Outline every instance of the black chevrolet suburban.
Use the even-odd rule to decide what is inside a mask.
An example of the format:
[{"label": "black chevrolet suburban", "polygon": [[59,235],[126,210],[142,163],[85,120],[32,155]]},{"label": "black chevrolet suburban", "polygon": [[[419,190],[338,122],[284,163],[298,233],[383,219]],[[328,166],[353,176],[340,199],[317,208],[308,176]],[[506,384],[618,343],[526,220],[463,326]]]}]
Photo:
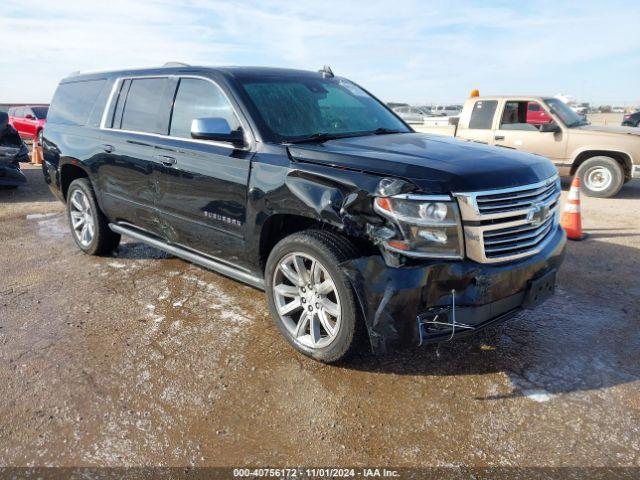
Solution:
[{"label": "black chevrolet suburban", "polygon": [[44,177],[54,193],[66,204],[71,231],[79,248],[90,255],[107,254],[117,248],[122,234],[266,291],[270,311],[282,335],[300,352],[327,363],[344,358],[362,336],[376,353],[449,340],[510,318],[524,308],[532,308],[554,293],[556,272],[563,258],[565,236],[559,224],[560,183],[553,165],[543,157],[465,141],[417,133],[365,89],[325,68],[317,72],[282,69],[238,67],[214,68],[173,65],[160,68],[74,75],[61,81],[54,96],[44,134]]}]

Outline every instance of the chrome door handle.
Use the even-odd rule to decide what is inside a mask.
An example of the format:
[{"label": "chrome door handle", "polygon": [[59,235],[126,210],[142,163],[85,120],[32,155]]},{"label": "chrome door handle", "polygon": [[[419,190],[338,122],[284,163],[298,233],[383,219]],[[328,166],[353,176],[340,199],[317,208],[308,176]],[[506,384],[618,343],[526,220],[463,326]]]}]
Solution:
[{"label": "chrome door handle", "polygon": [[178,162],[177,161],[174,157],[163,155],[158,155],[157,157],[161,162],[162,164],[166,166],[170,166],[174,165]]},{"label": "chrome door handle", "polygon": [[499,135],[501,136],[495,136],[494,139],[497,140],[504,140],[505,138],[506,137]]},{"label": "chrome door handle", "polygon": [[102,148],[106,153],[112,153],[114,150],[115,152],[115,147],[112,145],[108,144],[104,144],[103,143]]}]

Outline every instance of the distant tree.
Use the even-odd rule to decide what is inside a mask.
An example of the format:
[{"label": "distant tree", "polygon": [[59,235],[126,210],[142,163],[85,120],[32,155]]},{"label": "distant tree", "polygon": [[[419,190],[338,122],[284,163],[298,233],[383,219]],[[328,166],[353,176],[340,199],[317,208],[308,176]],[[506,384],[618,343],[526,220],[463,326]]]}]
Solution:
[{"label": "distant tree", "polygon": [[611,113],[612,111],[612,106],[610,105],[601,105],[599,108],[599,109],[601,113]]}]

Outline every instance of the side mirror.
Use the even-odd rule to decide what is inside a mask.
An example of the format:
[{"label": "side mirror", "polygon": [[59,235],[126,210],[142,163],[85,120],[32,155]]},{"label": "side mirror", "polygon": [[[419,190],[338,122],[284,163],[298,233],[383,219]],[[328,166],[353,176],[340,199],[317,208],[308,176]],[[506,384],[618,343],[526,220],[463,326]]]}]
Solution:
[{"label": "side mirror", "polygon": [[540,132],[545,133],[556,133],[561,131],[560,127],[554,122],[543,124],[540,127]]},{"label": "side mirror", "polygon": [[191,126],[191,134],[192,138],[197,139],[208,140],[231,143],[235,145],[244,145],[244,138],[242,128],[232,131],[226,119],[222,118],[199,118],[193,120]]}]

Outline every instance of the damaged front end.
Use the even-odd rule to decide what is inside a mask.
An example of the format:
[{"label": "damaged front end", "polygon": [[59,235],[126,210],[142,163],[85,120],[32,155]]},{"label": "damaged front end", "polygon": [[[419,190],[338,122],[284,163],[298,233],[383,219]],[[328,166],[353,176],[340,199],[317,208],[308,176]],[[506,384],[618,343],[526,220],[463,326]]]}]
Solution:
[{"label": "damaged front end", "polygon": [[313,211],[316,219],[371,247],[362,249],[360,257],[345,262],[340,266],[350,280],[360,304],[373,352],[381,354],[402,349],[451,340],[457,337],[472,334],[483,328],[511,318],[523,309],[540,303],[554,291],[556,269],[560,266],[564,252],[565,237],[561,228],[555,227],[545,248],[537,254],[509,262],[488,264],[471,260],[465,254],[465,236],[463,222],[457,199],[448,193],[421,194],[422,188],[408,179],[380,176],[375,173],[332,165],[327,169],[326,161],[318,162],[319,158],[303,158],[306,152],[294,151],[290,158],[297,162],[304,162],[304,168],[288,170],[283,181],[289,194],[270,198],[270,210]]},{"label": "damaged front end", "polygon": [[543,301],[552,293],[555,282],[555,273],[563,260],[565,239],[563,230],[557,230],[554,241],[540,254],[506,265],[484,265],[469,261],[458,261],[432,260],[396,267],[389,266],[381,256],[370,256],[349,260],[341,265],[353,285],[361,305],[372,348],[375,353],[385,353],[406,348],[448,341],[454,338],[474,333],[484,328],[509,319],[525,308],[532,307]]},{"label": "damaged front end", "polygon": [[4,112],[0,112],[0,187],[15,187],[26,183],[26,178],[20,169],[19,162],[27,162],[29,159],[28,150],[18,133],[8,122],[8,115]]}]

